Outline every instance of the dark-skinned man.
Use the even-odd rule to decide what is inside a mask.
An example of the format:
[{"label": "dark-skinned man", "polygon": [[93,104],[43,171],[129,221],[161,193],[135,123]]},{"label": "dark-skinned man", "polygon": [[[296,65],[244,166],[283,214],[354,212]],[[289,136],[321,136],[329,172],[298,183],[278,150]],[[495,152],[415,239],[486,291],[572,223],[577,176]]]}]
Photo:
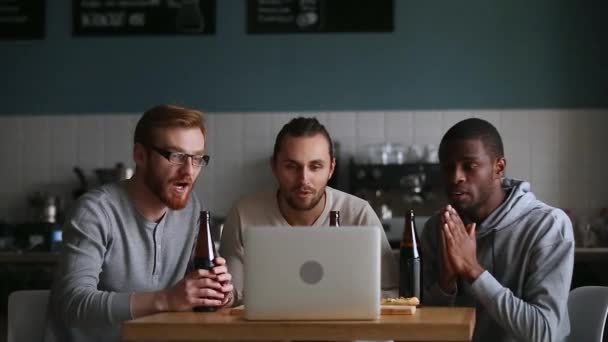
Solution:
[{"label": "dark-skinned man", "polygon": [[475,306],[477,315],[473,341],[563,341],[570,331],[567,304],[573,266],[574,242],[571,222],[565,213],[538,200],[530,190],[530,183],[505,177],[506,165],[501,137],[495,127],[487,121],[474,118],[461,121],[448,130],[442,139],[439,149],[439,156],[449,204],[427,222],[421,238],[423,262],[423,300],[425,305]]}]

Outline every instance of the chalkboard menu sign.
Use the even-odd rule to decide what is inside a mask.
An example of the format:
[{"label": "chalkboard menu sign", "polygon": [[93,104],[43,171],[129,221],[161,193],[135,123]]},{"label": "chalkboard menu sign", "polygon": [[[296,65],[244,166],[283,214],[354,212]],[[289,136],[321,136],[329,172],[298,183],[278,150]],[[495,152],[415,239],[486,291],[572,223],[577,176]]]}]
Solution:
[{"label": "chalkboard menu sign", "polygon": [[40,39],[44,38],[45,22],[45,0],[0,0],[0,39]]},{"label": "chalkboard menu sign", "polygon": [[216,0],[211,0],[73,0],[73,35],[153,35],[176,34],[215,34]]},{"label": "chalkboard menu sign", "polygon": [[248,33],[256,34],[279,33],[336,32],[392,32],[394,28],[394,0],[247,0],[247,23]]}]

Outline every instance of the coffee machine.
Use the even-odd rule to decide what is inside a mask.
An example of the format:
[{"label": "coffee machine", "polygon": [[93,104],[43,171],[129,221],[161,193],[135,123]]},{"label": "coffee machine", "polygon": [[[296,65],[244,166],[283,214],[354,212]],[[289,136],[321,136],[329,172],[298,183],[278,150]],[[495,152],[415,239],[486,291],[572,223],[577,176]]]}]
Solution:
[{"label": "coffee machine", "polygon": [[417,227],[420,233],[428,217],[438,210],[447,203],[443,190],[440,165],[436,163],[420,162],[404,162],[387,164],[370,162],[364,163],[358,163],[351,158],[349,170],[349,192],[368,201],[382,222],[391,246],[396,247],[400,242],[405,222],[405,213],[411,209],[415,211]]}]

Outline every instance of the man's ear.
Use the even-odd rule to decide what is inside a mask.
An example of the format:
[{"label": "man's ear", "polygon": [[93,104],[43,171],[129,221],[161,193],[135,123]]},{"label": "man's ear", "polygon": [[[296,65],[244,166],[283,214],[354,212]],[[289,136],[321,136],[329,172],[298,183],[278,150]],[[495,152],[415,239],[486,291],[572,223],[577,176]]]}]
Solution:
[{"label": "man's ear", "polygon": [[329,173],[328,180],[328,182],[330,178],[331,179],[334,172],[335,171],[336,161],[335,157],[331,159],[330,168]]},{"label": "man's ear", "polygon": [[142,167],[145,163],[145,161],[147,157],[147,152],[145,147],[140,143],[135,143],[133,149],[133,159],[136,165],[137,166]]},{"label": "man's ear", "polygon": [[499,157],[495,162],[495,167],[494,165],[495,170],[494,175],[495,173],[496,178],[501,179],[505,176],[506,164],[506,159],[503,157]]}]

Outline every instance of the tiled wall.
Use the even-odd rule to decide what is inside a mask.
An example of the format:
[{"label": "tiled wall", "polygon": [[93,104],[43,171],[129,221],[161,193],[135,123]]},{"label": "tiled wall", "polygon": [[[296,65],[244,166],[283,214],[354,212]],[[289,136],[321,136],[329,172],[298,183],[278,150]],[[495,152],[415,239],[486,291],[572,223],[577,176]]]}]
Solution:
[{"label": "tiled wall", "polygon": [[[530,180],[537,196],[553,205],[583,210],[608,206],[608,157],[605,152],[608,123],[607,110],[484,110],[480,111],[411,111],[304,113],[212,113],[208,115],[209,132],[208,147],[212,160],[210,166],[199,181],[196,190],[214,214],[223,215],[241,194],[272,186],[273,182],[268,163],[276,133],[291,118],[299,115],[316,116],[326,125],[335,140],[340,142],[343,156],[360,156],[366,153],[367,145],[386,141],[410,144],[438,144],[443,133],[454,123],[464,118],[474,116],[484,118],[495,124],[503,136],[508,163],[507,172],[509,176]],[[93,168],[110,167],[120,160],[131,166],[132,131],[140,114],[125,114],[114,113],[105,115],[88,115],[6,116],[0,117],[0,150],[0,219],[14,221],[27,217],[27,195],[37,190],[44,190],[60,194],[69,199],[79,183],[71,168],[77,165],[83,168],[93,180]]]}]

